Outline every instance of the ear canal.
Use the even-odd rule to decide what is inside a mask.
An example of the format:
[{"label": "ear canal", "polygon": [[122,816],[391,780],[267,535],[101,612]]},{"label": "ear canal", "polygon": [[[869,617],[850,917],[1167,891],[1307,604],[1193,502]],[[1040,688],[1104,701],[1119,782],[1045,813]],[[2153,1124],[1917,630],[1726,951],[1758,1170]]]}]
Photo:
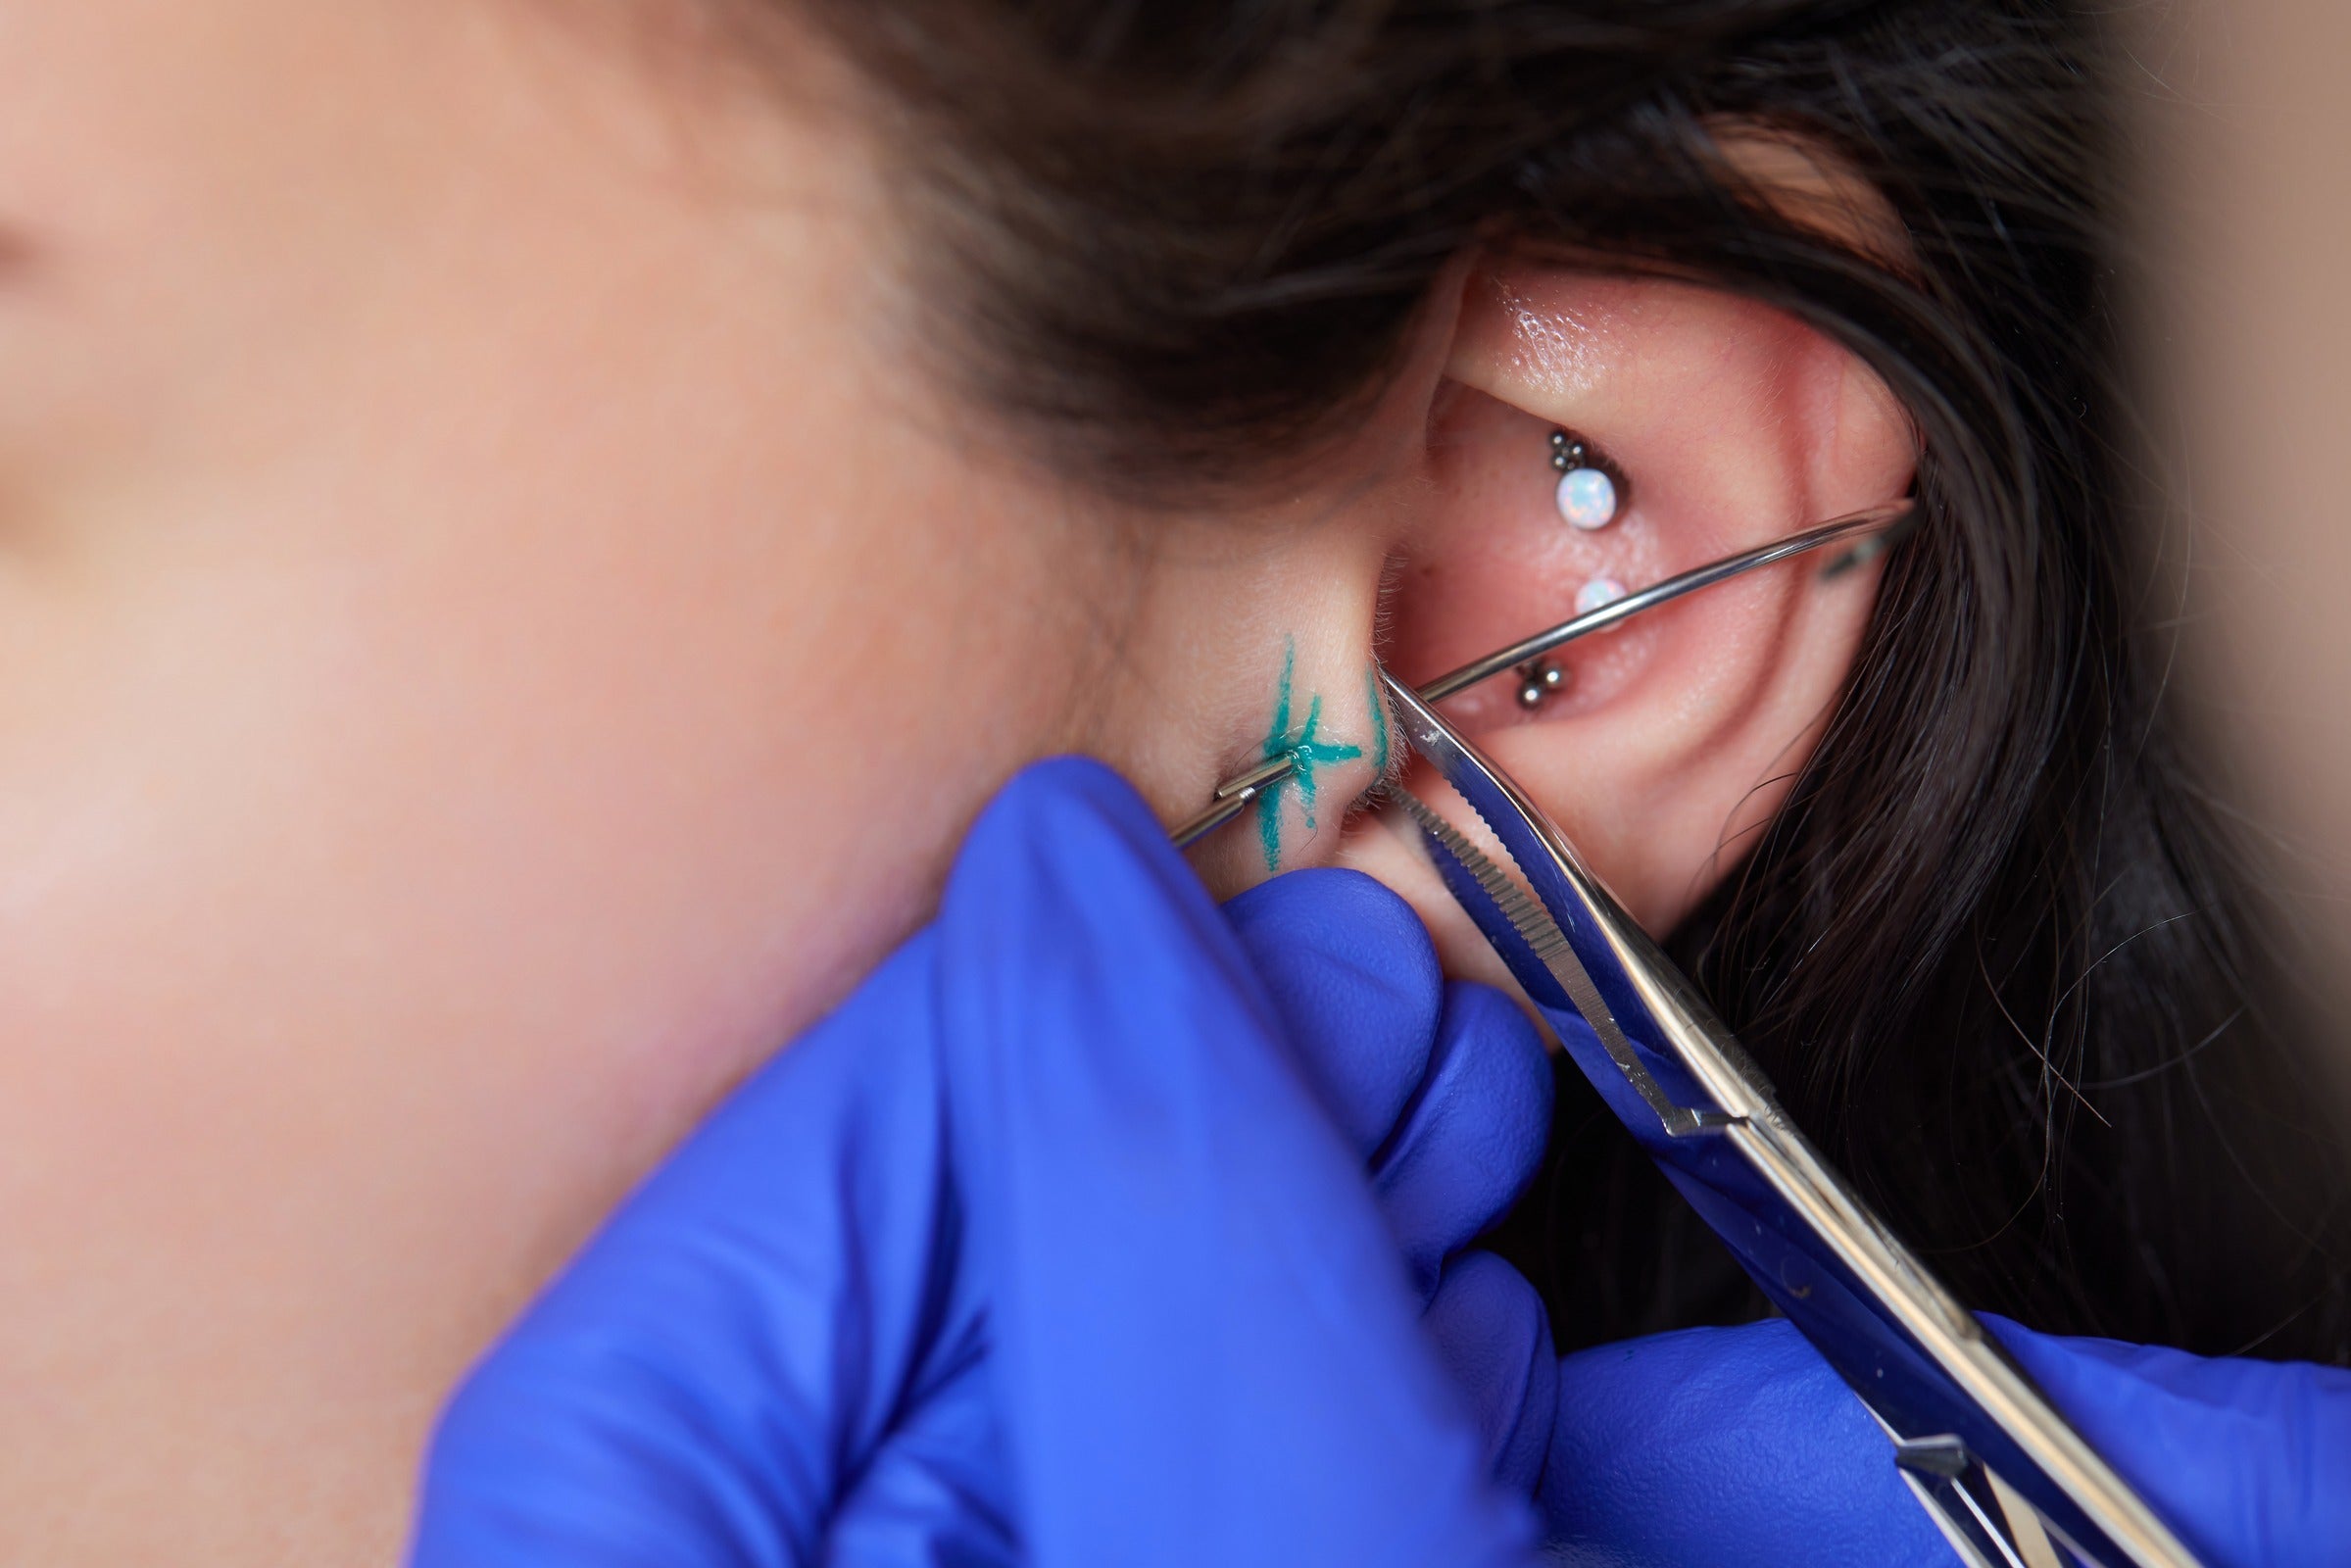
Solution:
[{"label": "ear canal", "polygon": [[[1427,500],[1391,578],[1387,661],[1404,679],[1422,680],[1681,570],[1902,495],[1915,467],[1909,423],[1895,400],[1854,355],[1792,318],[1752,302],[1678,284],[1519,267],[1472,279],[1429,434]],[[1844,686],[1876,597],[1876,565],[1823,580],[1807,557],[1709,589],[1554,652],[1546,662],[1462,693],[1446,710],[1553,814],[1631,911],[1654,934],[1670,929],[1737,863],[1808,757]],[[1399,886],[1442,933],[1451,921],[1435,883],[1376,840],[1376,825],[1349,855]]]}]

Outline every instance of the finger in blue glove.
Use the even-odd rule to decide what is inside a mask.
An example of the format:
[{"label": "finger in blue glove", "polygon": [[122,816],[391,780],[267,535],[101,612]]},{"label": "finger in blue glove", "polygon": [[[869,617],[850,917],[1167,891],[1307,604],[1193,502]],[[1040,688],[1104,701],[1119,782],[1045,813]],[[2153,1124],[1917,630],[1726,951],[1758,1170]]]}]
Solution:
[{"label": "finger in blue glove", "polygon": [[2351,1370],[2307,1364],[2199,1357],[2174,1348],[2132,1346],[2109,1340],[2043,1336],[1988,1313],[1984,1321],[2054,1401],[2119,1472],[2147,1497],[2211,1568],[2289,1568],[2351,1561]]},{"label": "finger in blue glove", "polygon": [[1073,761],[1040,767],[982,815],[950,883],[941,918],[943,1033],[950,1052],[956,1164],[967,1180],[973,1253],[989,1278],[993,1378],[1004,1413],[1033,1560],[1044,1565],[1523,1562],[1531,1522],[1493,1486],[1461,1401],[1423,1339],[1396,1247],[1348,1149],[1282,1037],[1280,1015],[1233,930],[1128,787],[1101,768]]},{"label": "finger in blue glove", "polygon": [[1894,1468],[1890,1442],[1867,1410],[1791,1324],[1775,1319],[1735,1328],[1686,1330],[1580,1351],[1560,1362],[1557,1412],[1540,1501],[1550,1548],[1559,1562],[1595,1565],[1645,1563],[1739,1568],[1800,1563],[1816,1568],[1952,1568],[1954,1554]]},{"label": "finger in blue glove", "polygon": [[[1548,1425],[1539,1499],[1551,1553],[1565,1563],[1946,1565],[1956,1560],[1894,1469],[1889,1439],[1822,1358],[1784,1321],[1687,1331],[1594,1348],[1564,1359],[1549,1385],[1526,1368],[1527,1288],[1495,1262],[1450,1276],[1426,1320],[1496,1452],[1527,1452],[1529,1426]],[[2197,1357],[2178,1350],[2042,1336],[1989,1314],[1984,1321],[2095,1446],[2214,1568],[2351,1562],[2351,1372],[2326,1367]]]},{"label": "finger in blue glove", "polygon": [[479,1369],[447,1414],[429,1462],[415,1557],[424,1563],[1182,1562],[1510,1562],[1531,1535],[1527,1514],[1492,1488],[1461,1401],[1421,1337],[1406,1272],[1350,1150],[1320,1107],[1249,957],[1130,791],[1097,766],[1062,762],[1018,779],[973,832],[939,926],[895,956],[837,1013],[748,1083],[634,1198]]},{"label": "finger in blue glove", "polygon": [[978,1294],[961,1262],[935,1028],[936,942],[926,935],[903,948],[847,1004],[749,1081],[642,1187],[474,1371],[443,1416],[428,1459],[412,1557],[422,1568],[584,1568],[588,1565],[773,1568],[823,1561],[1009,1564],[1020,1560],[999,1432],[981,1376],[987,1337]]}]

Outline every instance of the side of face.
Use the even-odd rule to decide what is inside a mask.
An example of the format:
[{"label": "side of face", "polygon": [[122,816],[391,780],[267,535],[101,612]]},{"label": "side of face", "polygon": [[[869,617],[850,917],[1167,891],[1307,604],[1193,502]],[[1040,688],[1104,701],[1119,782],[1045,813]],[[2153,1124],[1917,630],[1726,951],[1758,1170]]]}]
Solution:
[{"label": "side of face", "polygon": [[756,95],[657,38],[625,37],[566,9],[428,0],[38,1],[0,24],[0,1558],[15,1561],[389,1559],[426,1423],[465,1362],[722,1088],[809,1020],[920,916],[937,860],[995,779],[1066,739],[1105,612],[1135,574],[1066,502],[994,479],[987,444],[897,371],[877,171],[824,93]]},{"label": "side of face", "polygon": [[[420,1439],[450,1381],[617,1197],[728,1085],[820,1012],[920,917],[963,822],[1023,760],[1082,749],[1120,764],[1172,822],[1270,750],[1312,757],[1310,774],[1198,854],[1216,888],[1344,858],[1380,869],[1445,921],[1403,847],[1347,810],[1383,762],[1373,660],[1418,678],[1558,618],[1594,574],[1639,583],[1900,491],[1911,462],[1904,422],[1851,357],[1770,312],[1690,291],[1497,265],[1436,303],[1413,363],[1359,439],[1275,498],[1210,514],[1124,513],[1021,463],[1005,435],[937,391],[899,289],[888,172],[813,50],[786,92],[595,17],[465,0],[34,0],[0,17],[0,1383],[30,1427],[1,1431],[0,1558],[45,1561],[390,1556]],[[1722,589],[1569,654],[1570,689],[1531,720],[1499,697],[1460,709],[1651,925],[1669,925],[1733,858],[1834,703],[1870,606],[1864,573],[1829,589],[1791,571]],[[1590,535],[1561,526],[1545,457],[1555,425],[1592,440],[1630,478],[1628,511]]]}]

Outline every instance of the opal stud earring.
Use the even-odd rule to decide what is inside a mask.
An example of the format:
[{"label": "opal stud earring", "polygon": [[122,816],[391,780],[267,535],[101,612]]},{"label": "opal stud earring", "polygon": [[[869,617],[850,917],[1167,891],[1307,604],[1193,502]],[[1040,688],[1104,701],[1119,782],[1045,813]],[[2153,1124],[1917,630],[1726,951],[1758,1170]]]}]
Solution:
[{"label": "opal stud earring", "polygon": [[[1554,500],[1562,519],[1581,531],[1593,531],[1614,522],[1620,506],[1617,482],[1585,441],[1562,428],[1549,433],[1550,466],[1558,474]],[[1543,658],[1518,666],[1518,702],[1524,710],[1535,710],[1549,697],[1566,689],[1569,671]],[[1583,584],[1576,601],[1578,614],[1585,614],[1626,596],[1627,589],[1613,578],[1597,577]]]},{"label": "opal stud earring", "polygon": [[1588,580],[1578,591],[1575,603],[1578,614],[1589,614],[1624,598],[1628,591],[1622,583],[1610,577],[1600,576]]},{"label": "opal stud earring", "polygon": [[1603,528],[1615,519],[1620,506],[1616,483],[1607,470],[1593,463],[1587,444],[1560,428],[1550,432],[1550,466],[1559,474],[1554,497],[1561,518],[1576,528],[1588,531]]}]

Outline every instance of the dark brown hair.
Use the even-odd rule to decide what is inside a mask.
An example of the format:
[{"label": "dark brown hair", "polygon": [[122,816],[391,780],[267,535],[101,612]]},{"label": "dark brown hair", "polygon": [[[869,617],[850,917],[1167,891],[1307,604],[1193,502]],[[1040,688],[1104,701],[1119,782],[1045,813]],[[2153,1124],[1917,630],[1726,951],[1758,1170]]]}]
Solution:
[{"label": "dark brown hair", "polygon": [[[1674,940],[1680,955],[1778,1083],[1792,1113],[1971,1301],[2052,1330],[2345,1360],[2351,1344],[2337,1214],[2342,1168],[2324,1086],[2292,1051],[2254,909],[2167,711],[2149,521],[2129,503],[2141,445],[2117,384],[2111,264],[2116,143],[2085,15],[2040,0],[805,0],[877,84],[903,158],[925,292],[949,313],[959,375],[1060,463],[1104,482],[1237,483],[1311,447],[1376,394],[1440,270],[1470,246],[1526,246],[1592,267],[1697,279],[1792,311],[1864,355],[1910,407],[1922,434],[1926,525],[1891,563],[1858,671],[1829,733],[1741,872]],[[1592,1101],[1567,1084],[1550,1172],[1511,1224],[1507,1245],[1546,1291],[1563,1345],[1741,1313],[1752,1303]],[[1722,159],[1710,131],[1727,122],[1785,133],[1842,162],[1881,191],[1906,229],[1912,262],[1891,271],[1782,217]]]}]

